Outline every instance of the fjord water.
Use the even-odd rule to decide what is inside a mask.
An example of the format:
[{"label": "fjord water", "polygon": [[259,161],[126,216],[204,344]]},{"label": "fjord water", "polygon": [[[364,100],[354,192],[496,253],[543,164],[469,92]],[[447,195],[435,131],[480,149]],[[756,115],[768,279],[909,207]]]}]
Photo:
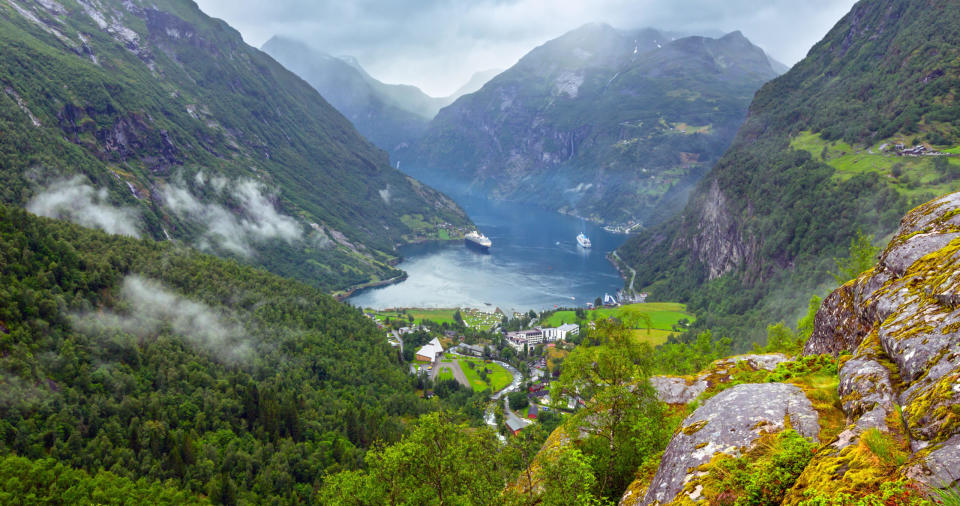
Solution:
[{"label": "fjord water", "polygon": [[[400,252],[404,259],[398,266],[409,274],[409,278],[398,284],[360,292],[348,300],[353,305],[378,309],[400,307],[468,307],[493,310],[496,306],[507,312],[551,308],[555,305],[563,307],[582,306],[607,292],[612,294],[624,284],[605,255],[623,242],[627,236],[608,233],[601,227],[581,219],[540,209],[531,204],[488,200],[482,197],[466,195],[452,195],[493,243],[488,255],[466,247],[462,241],[413,245],[402,248]],[[576,242],[576,234],[585,232],[594,246],[590,249],[580,248]]]}]

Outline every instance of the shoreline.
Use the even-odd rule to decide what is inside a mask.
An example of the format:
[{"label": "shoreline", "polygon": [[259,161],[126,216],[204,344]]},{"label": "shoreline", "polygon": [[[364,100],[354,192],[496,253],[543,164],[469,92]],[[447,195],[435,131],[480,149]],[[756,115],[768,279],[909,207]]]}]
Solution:
[{"label": "shoreline", "polygon": [[385,280],[375,281],[353,286],[341,291],[335,292],[331,295],[339,302],[343,302],[347,299],[365,290],[387,286],[401,282],[407,279],[408,275],[405,271],[402,274]]},{"label": "shoreline", "polygon": [[[384,280],[370,282],[352,286],[342,290],[336,291],[330,294],[338,301],[342,302],[351,297],[365,290],[384,287],[404,281],[408,278],[408,273],[404,271],[401,275]],[[442,239],[421,239],[401,244],[394,245],[398,248],[404,246],[434,243],[440,244],[463,240],[462,236],[461,238]],[[398,256],[386,263],[392,267],[395,267],[404,261],[404,257]]]}]

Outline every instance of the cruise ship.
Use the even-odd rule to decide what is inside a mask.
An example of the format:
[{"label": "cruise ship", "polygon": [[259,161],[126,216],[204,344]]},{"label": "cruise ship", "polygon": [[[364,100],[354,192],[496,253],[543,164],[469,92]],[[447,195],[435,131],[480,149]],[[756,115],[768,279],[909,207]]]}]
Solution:
[{"label": "cruise ship", "polygon": [[484,235],[478,231],[474,231],[465,235],[465,243],[468,247],[472,247],[483,252],[488,252],[492,244],[492,241]]},{"label": "cruise ship", "polygon": [[584,248],[591,248],[592,245],[590,239],[583,233],[581,233],[576,237],[578,245]]}]

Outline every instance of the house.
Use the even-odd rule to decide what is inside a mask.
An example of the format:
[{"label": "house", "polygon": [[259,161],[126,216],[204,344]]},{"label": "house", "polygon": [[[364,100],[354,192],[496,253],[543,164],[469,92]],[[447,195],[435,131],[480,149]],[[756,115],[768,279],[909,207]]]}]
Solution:
[{"label": "house", "polygon": [[459,349],[460,353],[477,357],[480,357],[484,355],[484,348],[478,345],[460,344]]},{"label": "house", "polygon": [[432,362],[442,355],[444,351],[442,346],[437,338],[435,336],[430,342],[419,349],[416,353],[415,358],[419,361],[428,361]]},{"label": "house", "polygon": [[570,323],[568,324],[562,324],[561,326],[553,328],[544,328],[542,331],[546,341],[550,342],[562,340],[566,339],[567,335],[575,335],[579,333],[579,325]]},{"label": "house", "polygon": [[522,420],[518,418],[514,418],[510,417],[506,421],[507,428],[512,432],[512,434],[516,435],[523,429],[525,425],[523,424]]},{"label": "house", "polygon": [[537,419],[538,415],[538,405],[536,404],[530,404],[528,410],[528,416],[526,416],[530,419]]}]

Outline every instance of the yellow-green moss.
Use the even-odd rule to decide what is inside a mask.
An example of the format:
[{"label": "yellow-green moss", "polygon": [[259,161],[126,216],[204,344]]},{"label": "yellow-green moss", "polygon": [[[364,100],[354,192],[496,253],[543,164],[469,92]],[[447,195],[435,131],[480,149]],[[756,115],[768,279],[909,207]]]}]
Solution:
[{"label": "yellow-green moss", "polygon": [[[952,389],[960,380],[960,372],[956,368],[952,373],[945,375],[936,383],[926,388],[921,395],[913,399],[904,409],[904,414],[911,431],[911,435],[914,439],[927,440],[933,443],[939,442],[948,438],[960,428],[960,414],[954,408],[960,400],[960,395]],[[921,432],[920,427],[934,427],[934,433],[926,435]]]},{"label": "yellow-green moss", "polygon": [[680,430],[685,434],[690,435],[694,434],[704,428],[709,422],[705,420],[700,420],[690,425],[684,427]]}]

